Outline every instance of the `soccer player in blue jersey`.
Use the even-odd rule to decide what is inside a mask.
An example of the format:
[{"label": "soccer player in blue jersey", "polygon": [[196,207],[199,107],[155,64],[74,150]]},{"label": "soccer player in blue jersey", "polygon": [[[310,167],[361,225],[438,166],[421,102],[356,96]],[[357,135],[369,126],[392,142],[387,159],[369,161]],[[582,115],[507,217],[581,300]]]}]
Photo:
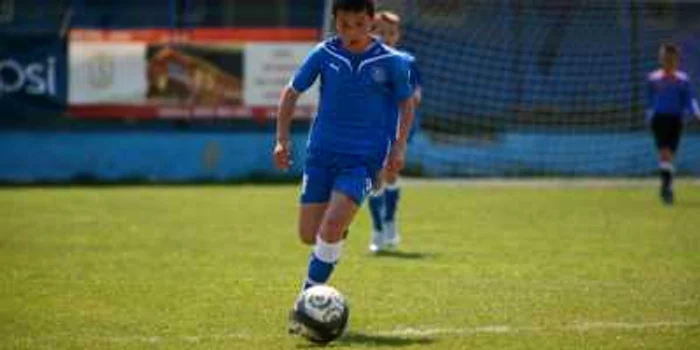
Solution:
[{"label": "soccer player in blue jersey", "polygon": [[[310,53],[282,93],[277,119],[276,144],[273,153],[275,165],[282,170],[290,167],[290,123],[298,97],[320,78],[320,95],[318,108],[308,138],[300,198],[299,235],[302,242],[313,246],[304,288],[327,282],[340,257],[345,233],[366,196],[372,189],[382,168],[395,173],[403,167],[408,138],[413,119],[413,90],[410,84],[410,70],[404,56],[371,36],[370,30],[375,12],[374,0],[334,0],[332,10],[338,35],[319,44]],[[395,122],[399,110],[400,121],[396,137],[390,137],[386,131],[390,124]]]},{"label": "soccer player in blue jersey", "polygon": [[[399,172],[382,171],[382,188],[370,195],[368,201],[368,205],[372,220],[372,233],[369,248],[370,252],[376,253],[387,247],[397,247],[400,237],[396,222],[396,215],[400,197]],[[395,48],[401,36],[400,23],[400,17],[395,13],[388,11],[381,11],[376,14],[372,32],[376,35],[387,45]],[[421,102],[422,94],[419,69],[417,69],[415,57],[405,51],[401,51],[408,63],[411,70],[411,84],[414,90],[413,100],[416,108]],[[417,110],[409,137],[409,142],[419,126]],[[396,123],[393,123],[388,130],[390,135],[394,135],[396,131]],[[394,119],[398,120],[398,114]]]},{"label": "soccer player in blue jersey", "polygon": [[700,120],[700,109],[697,101],[694,97],[692,88],[687,75],[678,69],[679,65],[680,52],[677,46],[672,44],[662,44],[659,54],[660,68],[650,73],[647,78],[648,100],[647,121],[652,129],[659,154],[659,166],[661,178],[661,186],[660,195],[665,204],[673,204],[674,196],[672,184],[674,173],[673,161],[680,141],[683,127],[683,120],[687,114],[693,114]]}]

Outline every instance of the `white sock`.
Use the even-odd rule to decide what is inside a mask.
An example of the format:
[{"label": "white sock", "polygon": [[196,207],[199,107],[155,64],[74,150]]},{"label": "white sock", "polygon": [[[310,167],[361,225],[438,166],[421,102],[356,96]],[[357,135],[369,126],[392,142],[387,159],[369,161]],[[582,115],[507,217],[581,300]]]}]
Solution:
[{"label": "white sock", "polygon": [[314,248],[314,253],[317,258],[322,261],[326,263],[334,263],[338,261],[342,253],[342,247],[344,242],[342,239],[338,242],[332,243],[325,242],[320,236],[316,236],[316,244]]}]

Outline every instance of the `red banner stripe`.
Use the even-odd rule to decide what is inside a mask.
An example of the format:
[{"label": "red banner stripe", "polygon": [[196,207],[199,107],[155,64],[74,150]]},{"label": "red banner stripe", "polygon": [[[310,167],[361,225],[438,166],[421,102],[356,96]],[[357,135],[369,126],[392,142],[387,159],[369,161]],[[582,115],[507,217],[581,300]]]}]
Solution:
[{"label": "red banner stripe", "polygon": [[[251,119],[258,120],[275,119],[277,107],[245,107],[239,106],[235,107],[221,106],[214,107],[204,106],[156,106],[134,105],[102,104],[86,104],[69,106],[69,113],[73,118],[88,119],[200,119]],[[295,119],[309,119],[314,112],[314,107],[299,107],[296,112]]]},{"label": "red banner stripe", "polygon": [[306,42],[320,40],[320,30],[308,28],[295,29],[291,28],[228,28],[224,29],[212,28],[203,28],[180,30],[160,28],[160,29],[126,30],[109,30],[73,29],[70,33],[70,39],[76,41],[146,42],[151,43],[178,42],[248,42],[252,41],[259,42],[276,42],[293,41]]}]

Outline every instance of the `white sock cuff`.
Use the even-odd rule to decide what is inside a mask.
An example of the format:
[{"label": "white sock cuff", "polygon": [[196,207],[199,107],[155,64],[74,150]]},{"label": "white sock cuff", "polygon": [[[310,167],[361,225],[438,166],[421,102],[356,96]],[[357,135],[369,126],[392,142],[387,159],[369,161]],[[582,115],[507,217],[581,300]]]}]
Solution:
[{"label": "white sock cuff", "polygon": [[400,189],[401,187],[400,182],[398,181],[394,182],[396,183],[390,184],[386,184],[385,189],[388,191],[396,191]]},{"label": "white sock cuff", "polygon": [[381,197],[384,193],[384,188],[382,187],[375,191],[372,191],[369,196],[372,197]]},{"label": "white sock cuff", "polygon": [[335,243],[331,243],[325,242],[320,236],[316,236],[316,244],[314,248],[314,255],[320,260],[326,263],[334,263],[338,261],[341,255],[342,249],[343,241],[341,240]]},{"label": "white sock cuff", "polygon": [[673,165],[671,162],[663,162],[663,161],[659,163],[659,168],[673,173],[675,170],[674,166]]}]

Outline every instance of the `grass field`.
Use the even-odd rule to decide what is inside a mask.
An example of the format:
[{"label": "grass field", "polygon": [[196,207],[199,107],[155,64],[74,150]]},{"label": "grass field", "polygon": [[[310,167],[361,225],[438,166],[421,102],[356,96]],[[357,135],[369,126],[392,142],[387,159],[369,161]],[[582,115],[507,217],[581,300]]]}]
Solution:
[{"label": "grass field", "polygon": [[[700,349],[700,186],[686,182],[678,186],[677,206],[664,208],[656,198],[656,186],[593,188],[559,188],[428,185],[407,186],[401,213],[403,241],[400,251],[375,257],[366,253],[370,220],[363,209],[352,229],[344,256],[330,283],[350,297],[352,312],[348,334],[330,347],[340,349],[674,349]],[[286,315],[296,297],[306,267],[308,252],[296,239],[296,186],[243,186],[70,188],[5,188],[0,190],[0,349],[302,349],[314,346],[286,334]]]}]

